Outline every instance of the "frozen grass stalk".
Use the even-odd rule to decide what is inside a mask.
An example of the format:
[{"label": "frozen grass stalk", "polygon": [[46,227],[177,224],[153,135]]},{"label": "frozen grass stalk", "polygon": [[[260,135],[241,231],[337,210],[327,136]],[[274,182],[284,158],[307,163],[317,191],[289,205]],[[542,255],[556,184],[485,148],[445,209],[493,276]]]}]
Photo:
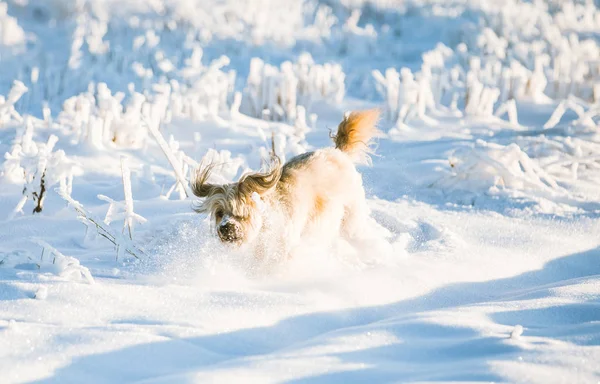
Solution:
[{"label": "frozen grass stalk", "polygon": [[102,221],[96,218],[84,208],[82,204],[75,200],[62,189],[57,189],[56,191],[62,199],[63,198],[78,214],[78,219],[89,227],[90,225],[95,227],[98,234],[106,239],[116,247],[117,253],[117,260],[126,253],[129,254],[137,259],[140,259],[145,256],[144,252],[129,239],[128,239],[121,234],[116,232]]},{"label": "frozen grass stalk", "polygon": [[127,228],[129,239],[133,239],[133,228],[136,221],[140,223],[146,222],[146,219],[139,215],[134,212],[133,205],[133,200],[131,186],[131,181],[130,170],[128,164],[128,160],[126,156],[121,156],[121,164],[122,178],[124,190],[125,211],[125,215],[123,227],[123,233]]},{"label": "frozen grass stalk", "polygon": [[193,196],[190,188],[189,183],[186,179],[182,171],[183,166],[178,160],[174,153],[171,150],[168,144],[158,129],[158,124],[154,124],[148,121],[148,119],[144,118],[144,122],[155,139],[171,165],[175,173],[178,182],[184,190],[186,197]]}]

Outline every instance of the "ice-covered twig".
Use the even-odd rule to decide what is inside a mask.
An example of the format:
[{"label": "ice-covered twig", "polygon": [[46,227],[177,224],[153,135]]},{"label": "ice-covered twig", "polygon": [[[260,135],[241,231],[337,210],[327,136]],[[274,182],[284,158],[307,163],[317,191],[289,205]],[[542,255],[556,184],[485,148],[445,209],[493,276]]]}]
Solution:
[{"label": "ice-covered twig", "polygon": [[117,258],[124,253],[128,253],[134,257],[139,259],[145,256],[145,253],[128,239],[112,230],[108,225],[106,225],[100,220],[96,218],[84,208],[82,204],[75,200],[64,191],[60,189],[56,189],[56,191],[59,195],[62,198],[79,214],[78,219],[85,223],[90,223],[96,227],[98,234],[110,241],[117,249]]},{"label": "ice-covered twig", "polygon": [[8,122],[11,117],[15,117],[19,120],[21,120],[21,116],[17,113],[14,107],[15,103],[29,90],[21,81],[15,80],[12,87],[9,92],[6,98],[0,96],[0,124]]},{"label": "ice-covered twig", "polygon": [[190,188],[189,183],[186,179],[182,171],[182,164],[178,160],[175,155],[171,150],[168,144],[160,132],[157,126],[149,122],[147,118],[143,116],[143,120],[152,134],[155,139],[170,163],[175,173],[177,180],[181,186],[184,190],[187,197],[189,197],[193,195]]},{"label": "ice-covered twig", "polygon": [[595,127],[595,124],[592,118],[596,113],[597,115],[597,110],[592,108],[586,114],[584,107],[580,105],[572,99],[568,99],[560,102],[559,104],[552,114],[548,121],[544,124],[543,128],[546,129],[554,128],[560,121],[563,116],[568,110],[572,110],[574,112],[578,115],[578,122],[586,126],[591,127]]},{"label": "ice-covered twig", "polygon": [[118,220],[123,218],[125,216],[122,214],[117,214],[117,207],[123,204],[116,201],[104,195],[100,194],[96,196],[98,199],[109,203],[109,207],[103,221],[107,226],[113,221]]},{"label": "ice-covered twig", "polygon": [[546,129],[554,128],[559,122],[562,117],[565,113],[566,112],[566,108],[565,101],[562,101],[553,112],[548,121],[544,124],[543,128]]},{"label": "ice-covered twig", "polygon": [[131,181],[130,170],[128,164],[127,157],[121,155],[121,162],[122,178],[124,190],[125,211],[125,215],[123,227],[123,232],[127,228],[128,230],[129,238],[132,239],[133,227],[135,222],[144,223],[147,221],[145,218],[140,215],[135,213],[133,209],[133,200],[131,186]]},{"label": "ice-covered twig", "polygon": [[514,99],[509,99],[498,107],[498,108],[494,114],[495,116],[500,117],[506,113],[508,116],[509,123],[515,126],[519,126],[517,115],[517,108],[516,103]]}]

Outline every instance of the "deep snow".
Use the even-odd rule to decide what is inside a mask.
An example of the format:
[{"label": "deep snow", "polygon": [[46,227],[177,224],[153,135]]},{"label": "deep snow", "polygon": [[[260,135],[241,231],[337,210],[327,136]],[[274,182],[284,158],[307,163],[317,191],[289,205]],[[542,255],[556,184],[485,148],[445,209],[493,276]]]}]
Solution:
[{"label": "deep snow", "polygon": [[[600,170],[598,123],[600,10],[590,1],[484,2],[464,0],[253,2],[174,0],[132,1],[0,0],[0,94],[14,95],[0,100],[0,151],[7,154],[0,170],[0,382],[112,383],[117,382],[410,382],[451,381],[596,383],[600,378]],[[206,218],[195,213],[167,158],[146,126],[162,121],[160,129],[185,179],[201,159],[213,158],[224,164],[218,176],[230,181],[248,169],[258,169],[273,136],[280,155],[287,157],[330,144],[329,129],[334,129],[346,110],[383,107],[382,132],[372,167],[361,167],[373,218],[364,228],[381,234],[381,241],[356,250],[342,243],[333,250],[311,242],[293,260],[259,265],[218,245]],[[121,250],[81,222],[55,189],[60,188],[102,222],[111,206],[116,210],[107,219]],[[133,219],[133,243],[122,225],[128,211],[122,176],[122,155],[131,170],[132,211],[148,221]],[[39,168],[47,164],[47,194],[42,213],[33,214],[32,190],[39,193]],[[517,121],[497,112],[514,101]],[[259,72],[250,70],[253,56],[267,64]],[[52,152],[44,145],[53,134],[58,139]],[[29,196],[21,212],[14,212],[23,196]],[[555,112],[563,99],[566,112],[561,117]],[[269,107],[269,113],[255,112],[254,106]],[[388,79],[378,84],[376,70]],[[135,258],[124,250],[141,250]]]}]

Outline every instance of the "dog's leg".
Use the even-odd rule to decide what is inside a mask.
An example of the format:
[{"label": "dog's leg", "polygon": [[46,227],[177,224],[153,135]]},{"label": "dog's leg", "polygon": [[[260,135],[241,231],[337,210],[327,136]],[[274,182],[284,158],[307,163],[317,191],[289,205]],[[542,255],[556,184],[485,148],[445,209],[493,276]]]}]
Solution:
[{"label": "dog's leg", "polygon": [[379,231],[378,227],[370,216],[370,211],[363,191],[346,207],[344,219],[342,221],[341,233],[342,237],[352,245],[354,249],[358,252],[361,263],[371,264],[382,262],[391,256],[392,250],[390,245],[386,238],[386,234]]},{"label": "dog's leg", "polygon": [[355,239],[359,239],[365,236],[365,228],[368,224],[369,216],[369,209],[365,201],[364,194],[362,198],[358,198],[345,207],[345,213],[342,220],[341,231],[341,235],[346,239],[351,242]]},{"label": "dog's leg", "polygon": [[254,251],[256,261],[260,263],[276,263],[276,262],[289,259],[291,254],[292,249],[300,244],[300,234],[295,223],[295,218],[290,219],[276,212],[272,212],[268,219],[264,221],[261,231],[256,240]]}]

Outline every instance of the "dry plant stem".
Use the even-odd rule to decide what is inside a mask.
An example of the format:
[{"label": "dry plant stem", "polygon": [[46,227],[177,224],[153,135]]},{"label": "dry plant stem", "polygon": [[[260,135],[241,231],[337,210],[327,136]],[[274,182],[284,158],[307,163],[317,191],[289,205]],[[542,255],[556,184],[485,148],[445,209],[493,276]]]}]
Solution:
[{"label": "dry plant stem", "polygon": [[33,214],[42,212],[43,207],[43,203],[45,196],[46,189],[45,186],[45,179],[46,171],[44,171],[40,180],[40,191],[39,195],[35,192],[34,191],[33,195],[37,200],[37,204],[33,211]]},{"label": "dry plant stem", "polygon": [[276,133],[272,132],[271,139],[271,157],[275,157],[276,156],[275,143],[275,134]]}]

